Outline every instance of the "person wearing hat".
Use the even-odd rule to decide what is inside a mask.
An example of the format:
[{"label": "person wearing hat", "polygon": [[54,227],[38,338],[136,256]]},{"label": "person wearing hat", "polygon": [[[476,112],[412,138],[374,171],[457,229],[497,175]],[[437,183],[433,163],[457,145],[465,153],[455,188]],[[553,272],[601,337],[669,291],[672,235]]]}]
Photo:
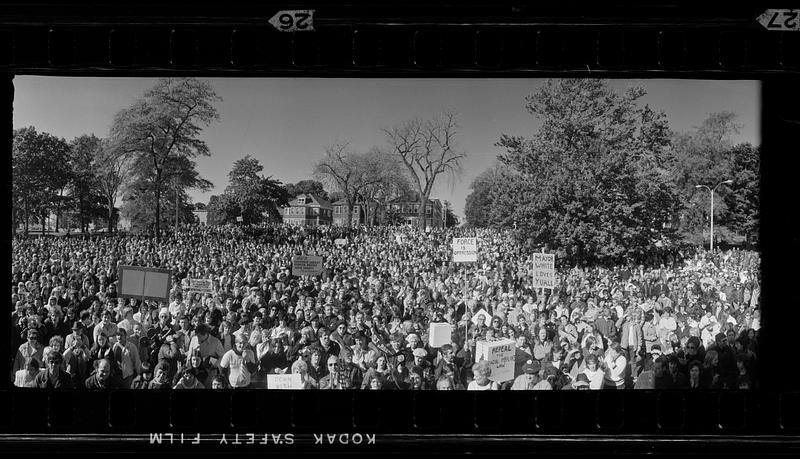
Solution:
[{"label": "person wearing hat", "polygon": [[35,359],[41,363],[43,360],[43,347],[39,341],[39,331],[34,328],[29,328],[26,333],[27,341],[18,347],[12,370],[15,373],[20,370],[25,368],[26,362],[30,359]]},{"label": "person wearing hat", "polygon": [[569,387],[576,390],[590,390],[590,383],[586,374],[581,373],[577,375],[576,379],[572,382],[571,386],[564,386],[565,389]]},{"label": "person wearing hat", "polygon": [[538,360],[528,359],[522,367],[522,374],[516,377],[511,387],[511,390],[533,390],[536,385],[539,381],[539,374],[541,369],[541,365]]}]

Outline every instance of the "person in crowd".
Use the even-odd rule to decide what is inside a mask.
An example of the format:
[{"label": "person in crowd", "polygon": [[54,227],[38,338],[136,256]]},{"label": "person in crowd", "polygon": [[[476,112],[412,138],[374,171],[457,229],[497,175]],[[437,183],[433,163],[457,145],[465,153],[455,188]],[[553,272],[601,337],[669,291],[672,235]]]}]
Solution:
[{"label": "person in crowd", "polygon": [[541,369],[541,366],[539,362],[531,359],[524,364],[522,370],[522,374],[516,377],[511,387],[511,390],[533,390],[536,385],[539,381],[539,373]]},{"label": "person in crowd", "polygon": [[59,351],[52,351],[46,356],[45,360],[46,366],[44,371],[38,373],[34,380],[35,387],[39,388],[56,389],[73,389],[72,378],[66,372],[62,370],[63,356]]},{"label": "person in crowd", "polygon": [[[177,230],[169,229],[158,239],[122,233],[101,237],[31,239],[20,235],[12,239],[13,382],[32,356],[44,365],[44,343],[63,354],[61,371],[82,391],[96,360],[109,359],[112,374],[123,372],[127,362],[113,355],[124,329],[126,342],[138,350],[142,374],[129,373],[139,386],[170,388],[183,380],[182,371],[195,367],[201,385],[211,387],[223,356],[236,347],[236,336],[247,336],[242,352],[252,352],[259,364],[265,355],[287,361],[266,367],[287,373],[300,361],[307,369],[307,380],[318,383],[328,374],[327,361],[332,355],[338,358],[337,378],[355,388],[434,390],[444,376],[451,378],[455,390],[464,390],[477,378],[473,371],[479,341],[511,338],[514,342],[514,379],[499,385],[500,390],[511,389],[529,360],[539,363],[541,372],[556,370],[554,376],[537,381],[553,389],[585,387],[596,388],[600,372],[616,386],[621,375],[622,387],[636,387],[662,349],[664,373],[676,381],[686,377],[687,387],[758,388],[758,338],[760,334],[760,254],[746,250],[658,249],[642,258],[613,266],[558,266],[555,287],[542,295],[533,289],[526,273],[532,257],[506,230],[449,228],[423,231],[410,227],[298,227],[267,223],[256,225],[183,225]],[[167,302],[119,299],[116,285],[119,264],[171,268],[175,277]],[[486,257],[473,266],[451,263],[450,240],[461,236],[479,237]],[[300,248],[326,254],[323,274],[304,278],[291,275],[291,260]],[[450,322],[453,326],[452,351],[429,347],[427,333],[429,322]],[[212,293],[195,295],[184,290],[186,279],[212,279]],[[261,369],[251,375],[251,387],[267,387]],[[339,237],[359,242],[336,248],[333,241]],[[186,249],[193,246],[212,246],[208,255]],[[692,380],[690,364],[701,362],[699,377]],[[155,377],[161,362],[168,365],[163,379]],[[152,381],[144,378],[146,363],[154,369]],[[590,371],[592,354],[600,364]]]},{"label": "person in crowd", "polygon": [[180,378],[178,382],[174,385],[173,389],[203,389],[206,387],[197,379],[197,369],[193,368],[185,368],[180,374]]},{"label": "person in crowd", "polygon": [[113,356],[114,367],[118,370],[118,375],[121,380],[121,388],[130,389],[133,380],[141,371],[141,363],[138,350],[134,345],[127,340],[127,331],[123,328],[117,328],[117,342],[111,347],[111,353]]},{"label": "person in crowd", "polygon": [[39,362],[36,358],[29,358],[22,369],[16,371],[14,385],[17,387],[36,387],[36,378],[41,370]]},{"label": "person in crowd", "polygon": [[147,387],[148,389],[167,390],[171,389],[171,379],[169,378],[170,366],[169,362],[161,361],[155,367],[153,377]]},{"label": "person in crowd", "polygon": [[604,372],[604,389],[624,389],[626,380],[626,371],[628,367],[626,358],[622,346],[618,344],[612,344],[610,347],[603,364]]},{"label": "person in crowd", "polygon": [[227,373],[229,383],[231,388],[245,388],[249,386],[251,382],[251,374],[255,373],[258,364],[252,351],[246,348],[246,343],[247,337],[240,335],[235,338],[235,348],[228,351],[224,354],[220,362],[220,368],[223,369],[223,373]]},{"label": "person in crowd", "polygon": [[107,390],[123,388],[123,384],[119,377],[113,375],[113,363],[107,359],[101,359],[94,362],[94,372],[84,381],[84,385],[87,389],[96,390]]},{"label": "person in crowd", "polygon": [[487,361],[483,360],[473,364],[472,371],[475,379],[469,383],[467,390],[473,391],[494,390],[499,390],[499,385],[490,379],[492,369]]}]

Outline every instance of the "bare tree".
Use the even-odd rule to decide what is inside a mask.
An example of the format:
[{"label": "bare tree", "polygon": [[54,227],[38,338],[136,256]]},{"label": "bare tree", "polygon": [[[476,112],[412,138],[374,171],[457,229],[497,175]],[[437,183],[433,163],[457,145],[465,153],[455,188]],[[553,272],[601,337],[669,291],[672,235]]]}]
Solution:
[{"label": "bare tree", "polygon": [[350,227],[352,223],[352,212],[357,200],[365,188],[380,182],[384,178],[380,171],[380,162],[374,155],[366,154],[360,154],[352,150],[348,142],[338,142],[326,148],[325,157],[314,166],[314,175],[319,179],[342,193],[347,204],[346,226]]},{"label": "bare tree", "polygon": [[130,177],[131,167],[132,162],[130,156],[124,151],[113,148],[112,143],[104,139],[101,143],[101,147],[96,151],[96,155],[94,161],[97,172],[97,178],[103,195],[106,200],[108,215],[108,231],[110,234],[113,230],[113,211],[115,207],[117,198],[121,193],[124,185]]},{"label": "bare tree", "polygon": [[425,222],[426,207],[436,180],[443,174],[448,175],[452,181],[462,173],[461,161],[467,156],[465,152],[458,149],[455,138],[459,127],[456,112],[446,111],[440,115],[430,120],[412,119],[398,126],[383,129],[388,141],[392,153],[396,155],[406,167],[413,183],[416,187],[420,200],[418,225],[424,226]]},{"label": "bare tree", "polygon": [[375,147],[366,154],[370,159],[376,172],[380,177],[380,181],[364,187],[360,193],[366,209],[366,221],[369,226],[374,225],[381,207],[386,208],[392,199],[410,194],[413,188],[398,157],[389,152]]}]

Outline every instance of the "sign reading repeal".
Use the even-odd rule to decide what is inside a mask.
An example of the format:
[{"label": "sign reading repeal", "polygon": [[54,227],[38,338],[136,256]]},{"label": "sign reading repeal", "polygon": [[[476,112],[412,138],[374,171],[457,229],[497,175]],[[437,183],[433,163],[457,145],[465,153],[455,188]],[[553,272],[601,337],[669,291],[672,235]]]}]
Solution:
[{"label": "sign reading repeal", "polygon": [[343,247],[347,245],[347,239],[341,238],[339,238],[334,240],[334,242],[337,247]]},{"label": "sign reading repeal", "polygon": [[478,341],[476,344],[476,360],[488,360],[491,371],[490,380],[500,383],[514,379],[515,353],[515,341],[510,339],[506,339],[495,341]]},{"label": "sign reading repeal", "polygon": [[553,289],[555,286],[555,255],[553,254],[533,253],[533,288],[544,288]]},{"label": "sign reading repeal", "polygon": [[478,253],[477,246],[477,238],[453,238],[452,246],[453,252],[453,262],[477,262],[477,257]]},{"label": "sign reading repeal", "polygon": [[303,255],[296,255],[292,257],[292,275],[297,276],[312,276],[321,274],[323,270],[323,259],[321,256]]}]

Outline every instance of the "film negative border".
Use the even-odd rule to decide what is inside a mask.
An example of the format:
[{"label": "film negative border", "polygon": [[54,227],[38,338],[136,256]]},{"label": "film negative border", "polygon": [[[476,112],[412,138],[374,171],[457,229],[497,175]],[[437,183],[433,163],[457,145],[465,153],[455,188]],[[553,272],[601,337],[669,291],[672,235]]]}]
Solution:
[{"label": "film negative border", "polygon": [[716,28],[601,26],[520,25],[511,27],[468,25],[426,26],[321,26],[309,33],[280,33],[270,26],[108,25],[77,26],[55,25],[4,26],[0,20],[0,69],[16,73],[69,75],[90,72],[123,72],[198,71],[208,75],[255,73],[262,75],[302,74],[349,75],[361,72],[419,74],[481,74],[594,73],[637,72],[703,75],[722,78],[733,73],[742,76],[800,72],[800,34],[767,31],[757,24],[757,28]]}]

